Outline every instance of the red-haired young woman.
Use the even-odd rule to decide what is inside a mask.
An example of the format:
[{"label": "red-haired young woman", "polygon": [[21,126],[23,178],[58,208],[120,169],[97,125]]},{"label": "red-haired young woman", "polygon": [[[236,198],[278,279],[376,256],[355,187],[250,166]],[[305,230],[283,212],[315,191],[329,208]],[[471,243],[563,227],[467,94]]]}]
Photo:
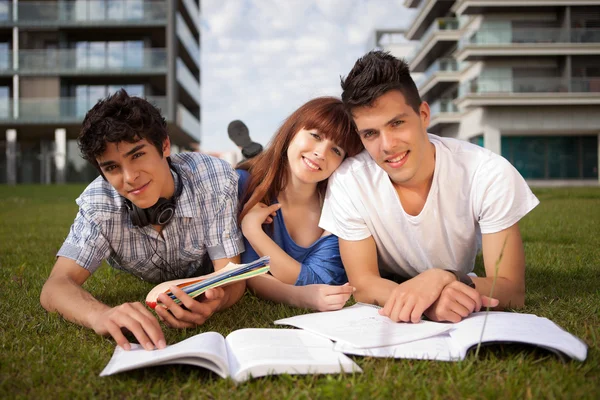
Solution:
[{"label": "red-haired young woman", "polygon": [[353,288],[349,286],[339,253],[338,238],[318,226],[327,185],[327,179],[346,157],[358,154],[363,148],[359,138],[354,130],[352,121],[339,99],[332,97],[320,97],[306,103],[289,116],[277,132],[268,147],[258,156],[241,165],[238,170],[240,177],[240,202],[243,206],[240,216],[241,226],[245,239],[246,251],[242,255],[242,263],[248,263],[264,255],[270,256],[271,275],[260,276],[252,279],[248,282],[250,288],[260,297],[290,305],[324,311],[342,308],[353,292]]}]

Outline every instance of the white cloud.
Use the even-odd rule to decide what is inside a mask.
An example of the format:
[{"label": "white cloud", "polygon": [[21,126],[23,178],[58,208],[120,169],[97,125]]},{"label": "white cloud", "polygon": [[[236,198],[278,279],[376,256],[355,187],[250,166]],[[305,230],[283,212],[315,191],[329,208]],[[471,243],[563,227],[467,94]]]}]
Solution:
[{"label": "white cloud", "polygon": [[403,5],[403,0],[202,0],[202,149],[211,151],[230,150],[236,148],[228,139],[226,129],[232,119],[241,119],[248,125],[253,139],[265,145],[285,118],[299,106],[313,97],[324,95],[340,95],[339,77],[349,71],[356,59],[366,52],[375,29],[398,29],[406,26],[410,17]]}]

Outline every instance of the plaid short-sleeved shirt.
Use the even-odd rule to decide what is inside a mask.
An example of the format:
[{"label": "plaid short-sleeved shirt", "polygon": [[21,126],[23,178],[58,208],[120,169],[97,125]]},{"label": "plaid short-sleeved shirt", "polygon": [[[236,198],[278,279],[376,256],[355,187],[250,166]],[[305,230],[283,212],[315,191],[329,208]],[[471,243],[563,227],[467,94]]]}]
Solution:
[{"label": "plaid short-sleeved shirt", "polygon": [[149,225],[142,228],[133,226],[122,198],[114,188],[100,176],[94,180],[84,191],[76,201],[79,206],[79,211],[67,237],[57,255],[75,260],[78,264],[92,273],[96,270],[104,259],[115,268],[127,271],[145,280],[156,283],[168,280],[202,275],[208,272],[201,264],[206,254],[213,260],[233,257],[243,252],[244,247],[241,233],[237,225],[237,213],[238,209],[237,188],[238,175],[228,163],[222,160],[198,153],[181,153],[170,157],[179,172],[183,186],[182,192],[176,202],[174,218],[163,229],[161,235]]}]

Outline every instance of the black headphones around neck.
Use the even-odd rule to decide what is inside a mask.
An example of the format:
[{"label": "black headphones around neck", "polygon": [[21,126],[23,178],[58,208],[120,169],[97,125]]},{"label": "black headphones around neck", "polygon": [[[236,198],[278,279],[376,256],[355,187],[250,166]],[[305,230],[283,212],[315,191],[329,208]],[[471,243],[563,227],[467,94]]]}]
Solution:
[{"label": "black headphones around neck", "polygon": [[180,196],[183,189],[183,183],[179,171],[172,163],[168,156],[167,159],[170,169],[174,171],[177,176],[177,187],[173,196],[168,199],[162,197],[158,199],[157,203],[150,207],[145,209],[140,208],[124,197],[124,202],[128,211],[132,224],[137,227],[143,227],[149,225],[157,225],[164,226],[171,220],[174,215],[177,198]]}]

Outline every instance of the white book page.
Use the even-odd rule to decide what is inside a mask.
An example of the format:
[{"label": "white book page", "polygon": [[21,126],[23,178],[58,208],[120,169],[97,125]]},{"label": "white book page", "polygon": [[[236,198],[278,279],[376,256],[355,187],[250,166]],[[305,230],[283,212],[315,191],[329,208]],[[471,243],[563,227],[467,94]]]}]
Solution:
[{"label": "white book page", "polygon": [[243,329],[232,332],[226,339],[227,345],[235,361],[231,361],[231,377],[237,381],[242,381],[252,377],[257,377],[274,374],[303,374],[318,373],[363,372],[356,364],[346,356],[333,350],[333,343],[329,340],[320,336],[304,331],[292,329]]},{"label": "white book page", "polygon": [[144,367],[171,364],[190,364],[209,369],[224,378],[228,376],[227,352],[224,339],[221,335],[215,332],[208,332],[194,336],[176,344],[170,345],[163,349],[148,351],[138,344],[132,344],[132,350],[126,351],[117,346],[111,359],[99,376],[106,376],[125,371]]},{"label": "white book page", "polygon": [[372,348],[356,348],[338,341],[334,346],[334,350],[353,355],[386,358],[394,358],[415,359],[445,361],[457,361],[464,358],[464,354],[462,354],[460,349],[456,347],[448,334],[446,333],[440,335],[398,345]]},{"label": "white book page", "polygon": [[421,321],[417,324],[407,323],[397,323],[384,316],[379,315],[378,308],[360,303],[337,311],[313,313],[279,320],[273,323],[293,326],[321,335],[333,340],[343,342],[357,348],[366,348],[388,346],[409,342],[437,335],[448,331],[452,328],[452,324],[447,324],[428,321]]},{"label": "white book page", "polygon": [[[587,346],[581,340],[567,332],[548,319],[538,317],[534,315],[508,312],[489,312],[483,335],[483,342],[516,342],[541,346],[558,350],[573,358],[584,361],[587,355]],[[456,328],[451,331],[450,335],[457,345],[463,348],[465,352],[471,347],[479,343],[485,318],[485,312],[475,313],[453,326]]]}]

